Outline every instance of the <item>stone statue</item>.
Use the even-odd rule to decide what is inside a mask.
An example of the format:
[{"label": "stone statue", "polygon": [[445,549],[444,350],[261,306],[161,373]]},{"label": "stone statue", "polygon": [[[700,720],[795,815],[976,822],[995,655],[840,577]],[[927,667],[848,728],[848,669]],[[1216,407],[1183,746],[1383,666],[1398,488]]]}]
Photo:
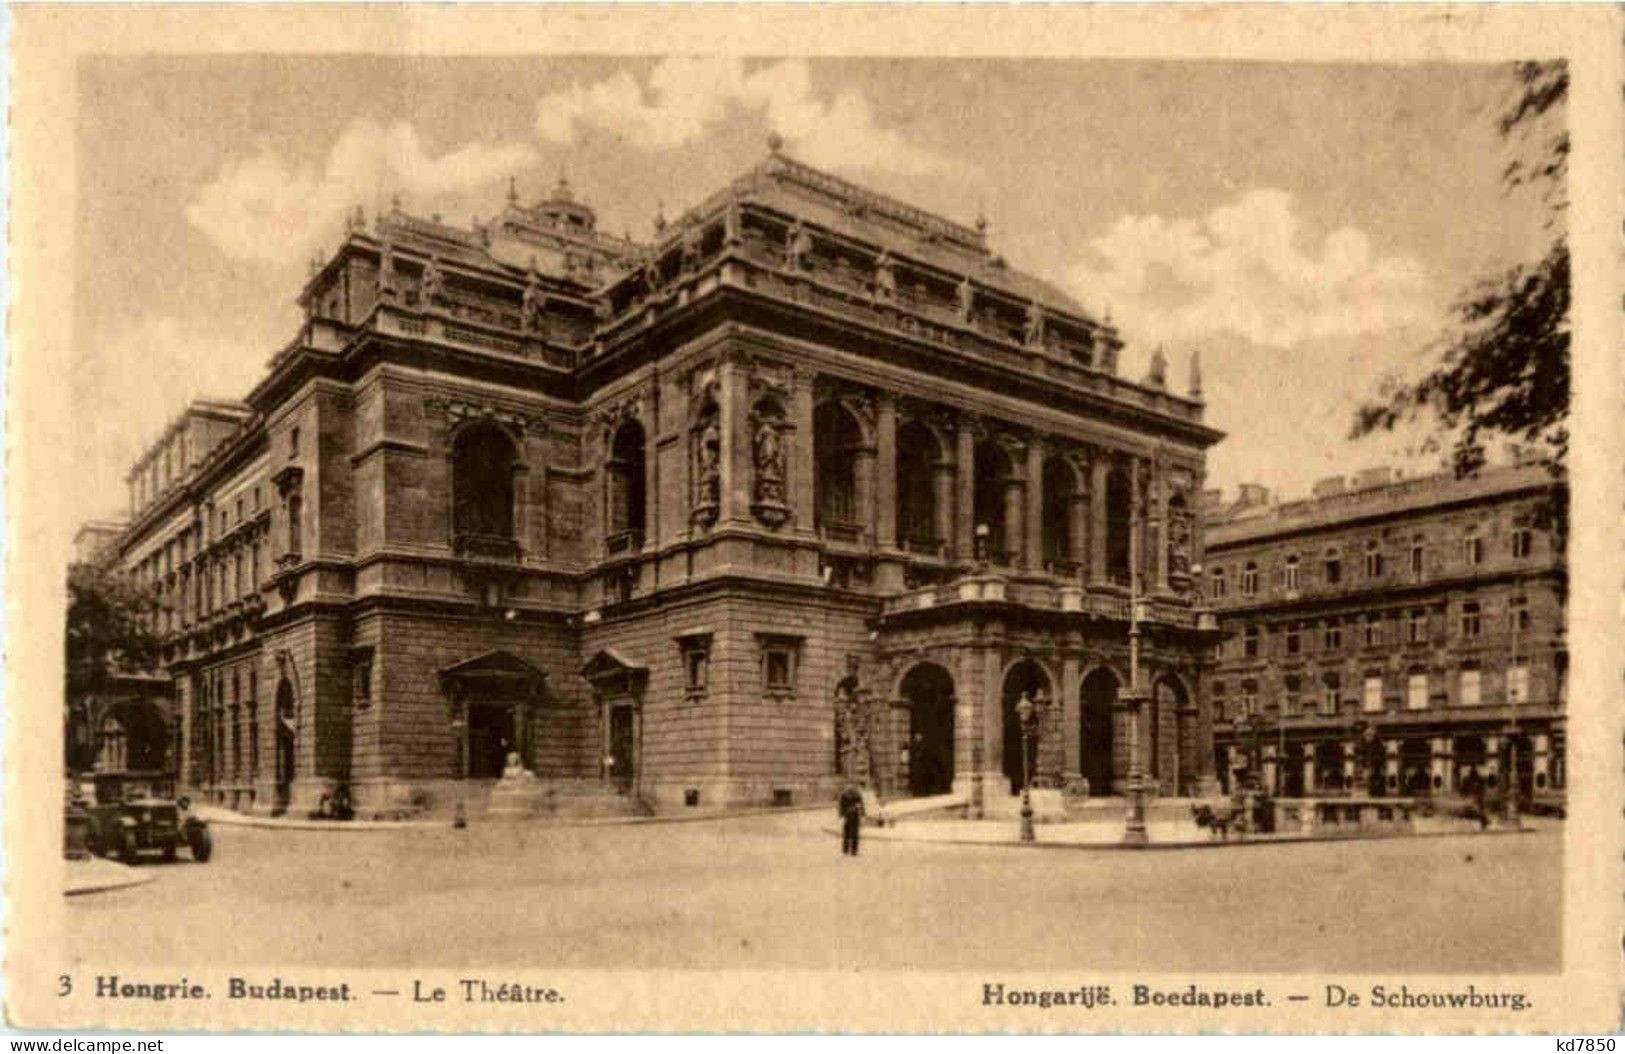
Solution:
[{"label": "stone statue", "polygon": [[875,265],[874,293],[875,299],[888,302],[895,300],[897,292],[897,284],[892,259],[889,252],[882,251]]},{"label": "stone statue", "polygon": [[760,502],[782,503],[784,499],[784,477],[785,467],[782,443],[778,430],[772,422],[763,422],[757,429],[753,444],[756,475],[756,500]]},{"label": "stone statue", "polygon": [[521,327],[523,331],[531,332],[540,331],[546,298],[540,286],[537,273],[533,266],[523,295],[521,309]]},{"label": "stone statue", "polygon": [[524,767],[520,754],[516,752],[509,752],[506,756],[504,768],[501,779],[505,782],[528,781],[535,779],[534,775]]},{"label": "stone statue", "polygon": [[1154,351],[1152,355],[1146,380],[1148,384],[1160,388],[1167,388],[1167,359],[1160,344]]},{"label": "stone statue", "polygon": [[1168,525],[1169,569],[1171,574],[1184,576],[1190,573],[1191,516],[1184,502],[1172,503],[1169,512]]},{"label": "stone statue", "polygon": [[1028,306],[1024,331],[1024,343],[1029,347],[1039,347],[1043,342],[1045,323],[1043,308],[1037,301],[1033,301]]},{"label": "stone statue", "polygon": [[809,269],[809,259],[812,249],[812,239],[801,220],[797,219],[788,232],[786,243],[786,265],[791,270],[800,271]]},{"label": "stone statue", "polygon": [[700,434],[697,450],[698,470],[696,500],[697,506],[714,508],[720,502],[720,432],[714,415],[707,418]]},{"label": "stone statue", "polygon": [[419,291],[420,305],[424,306],[443,301],[445,297],[445,282],[436,256],[431,255],[423,269],[420,281]]},{"label": "stone statue", "polygon": [[395,283],[394,252],[392,242],[386,237],[382,242],[380,252],[380,262],[377,281],[378,294],[381,299],[389,300],[394,298],[398,290]]},{"label": "stone statue", "polygon": [[970,276],[966,275],[957,288],[958,304],[961,319],[968,322],[973,318],[975,302],[975,290]]}]

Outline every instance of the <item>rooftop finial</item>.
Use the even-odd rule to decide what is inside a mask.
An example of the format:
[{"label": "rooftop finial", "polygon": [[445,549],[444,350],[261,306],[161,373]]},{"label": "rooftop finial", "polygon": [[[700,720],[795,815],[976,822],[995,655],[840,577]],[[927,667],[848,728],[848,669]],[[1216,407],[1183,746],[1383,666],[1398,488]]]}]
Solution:
[{"label": "rooftop finial", "polygon": [[518,198],[516,186],[516,177],[510,173],[507,195],[507,200],[510,205],[517,203]]},{"label": "rooftop finial", "polygon": [[783,151],[784,141],[782,136],[777,130],[769,131],[767,138],[767,145],[771,154],[777,155]]},{"label": "rooftop finial", "polygon": [[1202,385],[1200,355],[1199,349],[1192,351],[1190,362],[1189,396],[1193,399],[1200,399],[1202,395]]},{"label": "rooftop finial", "polygon": [[1150,360],[1146,381],[1150,385],[1161,388],[1166,388],[1167,361],[1163,347],[1160,343],[1154,350]]},{"label": "rooftop finial", "polygon": [[664,215],[664,205],[663,201],[657,201],[657,209],[654,221],[654,228],[657,234],[664,231],[667,225],[667,221]]},{"label": "rooftop finial", "polygon": [[979,234],[985,234],[988,227],[988,221],[985,211],[985,202],[979,202],[974,225]]},{"label": "rooftop finial", "polygon": [[555,190],[554,196],[555,200],[567,202],[573,201],[573,198],[569,180],[565,171],[561,168]]}]

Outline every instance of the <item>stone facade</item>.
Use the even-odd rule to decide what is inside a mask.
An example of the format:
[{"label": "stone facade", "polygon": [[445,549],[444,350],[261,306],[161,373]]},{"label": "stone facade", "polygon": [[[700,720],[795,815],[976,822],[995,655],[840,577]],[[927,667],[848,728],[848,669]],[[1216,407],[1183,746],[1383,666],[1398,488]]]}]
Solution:
[{"label": "stone facade", "polygon": [[[942,219],[774,154],[642,245],[606,237],[565,185],[533,207],[512,196],[497,221],[465,231],[394,209],[369,226],[359,218],[300,295],[308,320],[221,432],[142,460],[116,559],[162,595],[176,705],[173,765],[198,792],[252,810],[318,811],[342,792],[363,813],[431,808],[495,781],[509,752],[551,787],[632,798],[657,808],[817,800],[850,775],[871,778],[890,794],[961,790],[979,802],[1006,797],[1024,779],[1105,794],[1130,776],[1132,743],[1164,793],[1190,792],[1213,779],[1204,656],[1216,635],[1193,587],[1204,544],[1199,505],[1205,451],[1220,435],[1202,423],[1201,397],[1169,392],[1163,365],[1140,383],[1116,376],[1119,334],[1046,283],[1012,268],[987,248],[984,230]],[[1025,760],[1013,707],[1037,699],[1036,746]],[[221,408],[198,404],[195,420],[215,423]]]},{"label": "stone facade", "polygon": [[1310,499],[1274,504],[1256,487],[1227,508],[1210,501],[1206,592],[1227,634],[1212,675],[1218,771],[1226,777],[1256,753],[1266,783],[1290,795],[1345,789],[1364,772],[1364,789],[1382,794],[1459,794],[1470,772],[1493,790],[1515,762],[1526,797],[1558,796],[1564,788],[1565,565],[1553,515],[1564,485],[1540,465],[1516,465],[1485,470],[1476,478],[1458,480],[1446,475],[1398,480],[1381,471],[1321,482]]}]

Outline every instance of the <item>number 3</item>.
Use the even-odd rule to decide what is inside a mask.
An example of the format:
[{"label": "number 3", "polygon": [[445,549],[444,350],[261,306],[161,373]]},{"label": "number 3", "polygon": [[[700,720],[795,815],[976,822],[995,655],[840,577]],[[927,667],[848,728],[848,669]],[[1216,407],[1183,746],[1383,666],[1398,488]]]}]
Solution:
[{"label": "number 3", "polygon": [[59,982],[60,988],[58,994],[59,997],[65,997],[71,994],[73,987],[71,975],[63,974],[59,976]]}]

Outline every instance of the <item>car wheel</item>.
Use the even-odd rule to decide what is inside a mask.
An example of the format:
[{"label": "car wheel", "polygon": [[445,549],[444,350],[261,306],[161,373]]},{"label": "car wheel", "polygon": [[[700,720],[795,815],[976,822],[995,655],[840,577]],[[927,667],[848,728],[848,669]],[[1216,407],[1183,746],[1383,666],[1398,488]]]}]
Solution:
[{"label": "car wheel", "polygon": [[189,832],[188,839],[193,859],[199,863],[207,863],[212,855],[212,837],[208,829],[200,827]]}]

